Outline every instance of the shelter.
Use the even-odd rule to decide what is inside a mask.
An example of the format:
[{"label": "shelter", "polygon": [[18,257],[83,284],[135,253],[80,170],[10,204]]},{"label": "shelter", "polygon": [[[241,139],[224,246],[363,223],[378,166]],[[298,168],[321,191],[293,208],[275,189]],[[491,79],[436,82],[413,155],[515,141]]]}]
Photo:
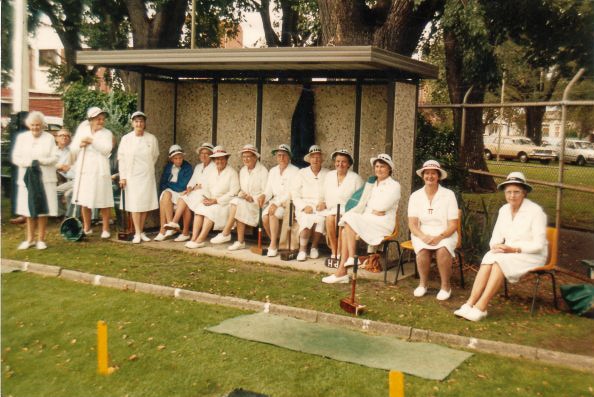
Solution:
[{"label": "shelter", "polygon": [[[177,142],[190,154],[190,162],[198,161],[193,149],[205,141],[224,145],[233,155],[229,163],[238,168],[241,160],[236,154],[245,143],[252,143],[261,150],[263,164],[269,167],[275,164],[270,150],[282,143],[291,143],[291,121],[304,84],[310,84],[314,94],[315,140],[327,154],[339,148],[347,148],[355,157],[354,169],[365,178],[371,174],[370,157],[383,152],[391,154],[395,162],[394,177],[402,184],[402,198],[399,208],[400,230],[406,230],[406,210],[414,173],[414,147],[419,79],[437,77],[438,67],[371,46],[345,47],[202,49],[182,49],[83,51],[77,52],[77,63],[91,66],[103,66],[138,72],[142,78],[139,106],[147,115],[147,129],[157,136],[161,149],[159,168],[166,160],[166,147]],[[331,167],[328,155],[324,165]]]}]

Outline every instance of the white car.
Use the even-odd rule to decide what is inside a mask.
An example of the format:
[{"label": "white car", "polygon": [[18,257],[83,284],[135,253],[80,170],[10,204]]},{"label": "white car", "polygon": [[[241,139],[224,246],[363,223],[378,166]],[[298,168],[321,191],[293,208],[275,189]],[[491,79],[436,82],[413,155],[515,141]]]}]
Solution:
[{"label": "white car", "polygon": [[594,150],[591,143],[587,141],[579,140],[569,139],[565,141],[564,161],[567,163],[574,163],[579,166],[584,166],[587,164],[594,164]]}]

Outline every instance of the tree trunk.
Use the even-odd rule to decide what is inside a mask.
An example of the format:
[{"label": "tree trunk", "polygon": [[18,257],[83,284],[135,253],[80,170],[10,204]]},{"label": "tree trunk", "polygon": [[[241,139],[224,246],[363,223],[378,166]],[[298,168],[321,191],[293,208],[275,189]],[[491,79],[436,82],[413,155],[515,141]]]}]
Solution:
[{"label": "tree trunk", "polygon": [[129,15],[133,38],[133,44],[134,48],[177,48],[179,45],[180,38],[188,2],[187,0],[169,0],[163,3],[155,14],[150,19],[147,15],[145,4],[143,0],[125,0]]},{"label": "tree trunk", "polygon": [[[489,170],[483,155],[484,149],[483,136],[484,128],[481,108],[466,108],[465,132],[464,141],[459,143],[459,154],[458,163],[459,167],[463,172],[470,169]],[[451,103],[462,103],[465,95],[471,85],[469,82],[464,81],[464,74],[462,56],[456,35],[452,32],[444,29],[446,79]],[[464,178],[464,189],[474,192],[494,191],[496,187],[495,180],[491,177],[468,173]],[[482,103],[485,95],[485,86],[475,86],[468,97],[467,103]],[[462,109],[454,109],[453,116],[454,131],[461,136],[462,124]]]},{"label": "tree trunk", "polygon": [[542,142],[542,124],[546,108],[544,107],[525,107],[526,127],[526,136],[534,141],[536,145],[540,145]]},{"label": "tree trunk", "polygon": [[363,14],[366,7],[360,0],[346,1],[324,0],[318,0],[318,4],[322,36],[321,39],[323,45],[370,45],[372,42],[372,27],[365,19]]}]

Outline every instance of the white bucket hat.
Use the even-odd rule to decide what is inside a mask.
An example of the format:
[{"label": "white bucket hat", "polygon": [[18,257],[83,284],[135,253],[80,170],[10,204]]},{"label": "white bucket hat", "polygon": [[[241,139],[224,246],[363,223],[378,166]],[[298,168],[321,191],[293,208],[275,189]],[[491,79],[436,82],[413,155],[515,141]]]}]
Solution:
[{"label": "white bucket hat", "polygon": [[196,150],[196,153],[199,154],[202,149],[205,149],[211,152],[211,155],[214,149],[214,147],[211,143],[205,142],[206,143],[202,143]]},{"label": "white bucket hat", "polygon": [[506,187],[504,186],[511,184],[515,184],[523,186],[527,191],[528,192],[532,191],[532,186],[526,183],[526,179],[523,173],[521,172],[511,172],[507,177],[505,181],[501,183],[497,186],[497,189],[501,191]]},{"label": "white bucket hat", "polygon": [[145,114],[141,111],[136,111],[131,115],[130,120],[132,120],[136,117],[142,117],[146,120],[147,118]]},{"label": "white bucket hat", "polygon": [[258,158],[260,158],[260,154],[259,154],[257,149],[254,145],[248,144],[247,144],[243,146],[243,148],[238,152],[241,154],[248,152],[253,154]]},{"label": "white bucket hat", "polygon": [[103,114],[107,115],[108,113],[100,108],[101,107],[92,107],[87,110],[87,119],[89,119],[89,120],[98,116],[101,114]]},{"label": "white bucket hat", "polygon": [[370,162],[373,168],[375,162],[379,160],[389,165],[392,171],[394,169],[394,165],[392,159],[388,154],[384,153],[380,154],[376,157],[371,157]]},{"label": "white bucket hat", "polygon": [[224,147],[220,145],[217,146],[213,148],[213,153],[209,156],[210,158],[227,157],[231,156],[231,154],[227,153]]},{"label": "white bucket hat", "polygon": [[183,150],[181,146],[177,144],[173,144],[175,145],[171,145],[168,152],[168,157],[170,158],[178,154],[184,154]]},{"label": "white bucket hat", "polygon": [[311,155],[315,153],[322,153],[322,150],[320,146],[316,145],[312,145],[309,149],[308,154],[307,153],[304,157],[304,161],[308,163],[311,161],[309,161],[310,155]]},{"label": "white bucket hat", "polygon": [[446,171],[442,169],[439,163],[435,160],[429,160],[425,161],[422,167],[416,171],[417,175],[422,178],[423,176],[423,172],[428,169],[432,169],[437,170],[440,174],[439,180],[441,180],[446,179],[448,175]]},{"label": "white bucket hat", "polygon": [[333,160],[335,160],[335,157],[339,155],[342,155],[348,157],[351,165],[355,162],[354,161],[353,157],[349,151],[345,149],[339,149],[335,151],[331,154],[332,161]]},{"label": "white bucket hat", "polygon": [[280,144],[277,148],[272,150],[272,154],[275,155],[279,151],[285,151],[292,159],[292,152],[290,146],[286,144]]}]

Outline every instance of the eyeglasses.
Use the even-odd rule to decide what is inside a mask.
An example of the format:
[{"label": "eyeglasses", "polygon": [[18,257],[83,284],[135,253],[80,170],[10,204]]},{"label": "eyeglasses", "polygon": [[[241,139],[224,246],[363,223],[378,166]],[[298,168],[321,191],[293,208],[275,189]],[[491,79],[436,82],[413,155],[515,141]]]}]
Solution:
[{"label": "eyeglasses", "polygon": [[65,137],[70,138],[70,135],[61,134],[56,136],[60,137]]}]

